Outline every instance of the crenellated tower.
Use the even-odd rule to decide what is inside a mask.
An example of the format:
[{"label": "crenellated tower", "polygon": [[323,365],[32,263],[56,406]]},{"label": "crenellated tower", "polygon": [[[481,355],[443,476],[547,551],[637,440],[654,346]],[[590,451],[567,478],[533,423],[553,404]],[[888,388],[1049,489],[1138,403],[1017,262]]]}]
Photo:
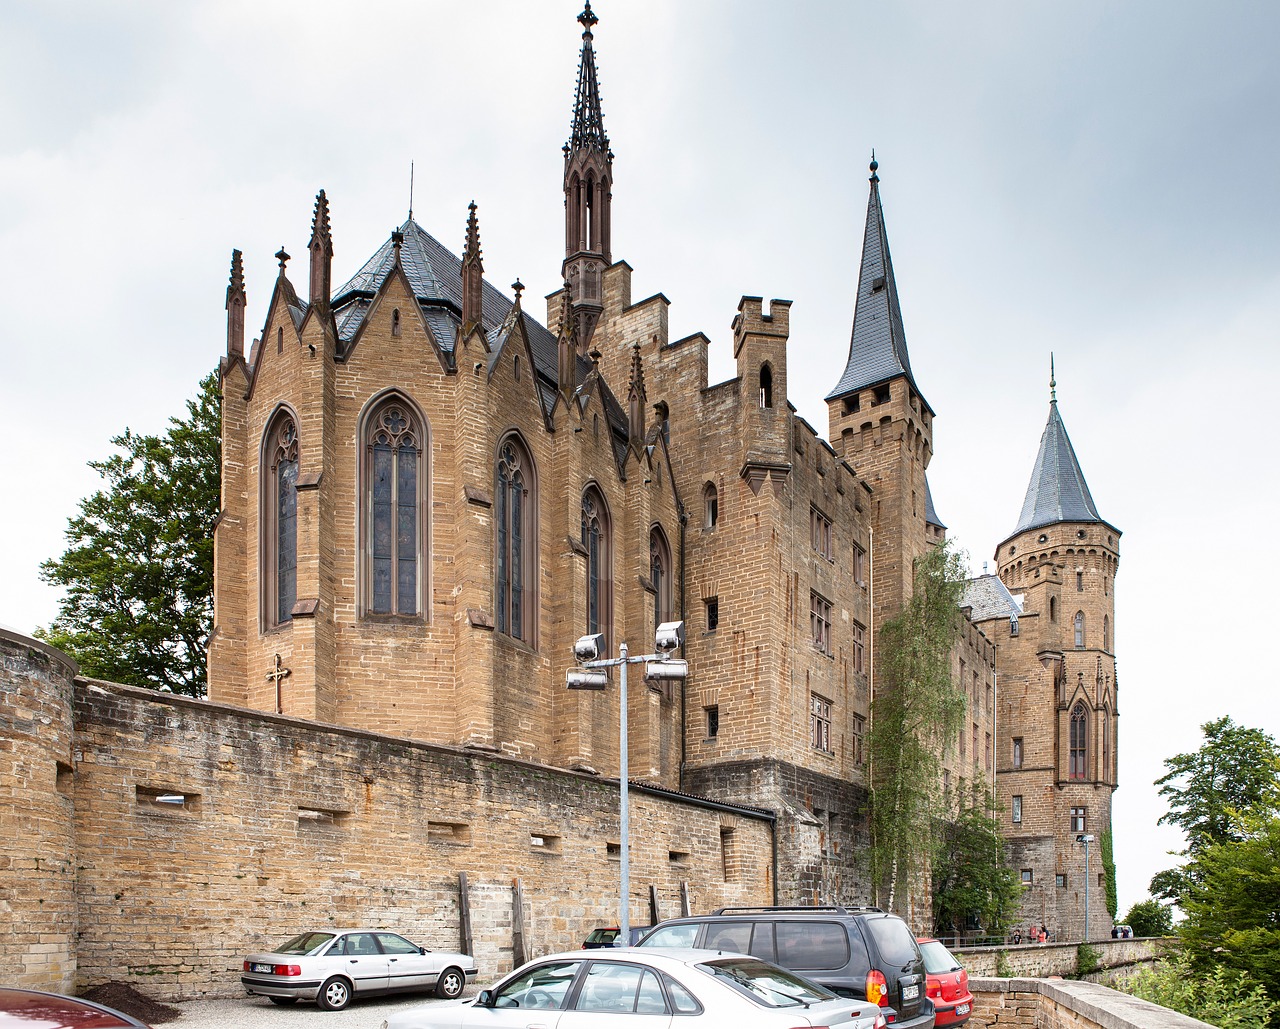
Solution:
[{"label": "crenellated tower", "polygon": [[564,146],[565,248],[562,276],[570,290],[578,350],[584,357],[591,350],[591,338],[603,309],[603,276],[611,261],[611,201],[613,156],[604,127],[593,45],[593,26],[599,21],[587,2],[578,20],[583,26],[583,40],[570,139]]},{"label": "crenellated tower", "polygon": [[872,488],[874,628],[901,609],[911,594],[915,559],[928,547],[931,508],[925,474],[932,455],[933,411],[918,388],[911,368],[879,191],[878,163],[873,157],[862,256],[848,361],[840,380],[828,396],[830,438],[836,450]]}]

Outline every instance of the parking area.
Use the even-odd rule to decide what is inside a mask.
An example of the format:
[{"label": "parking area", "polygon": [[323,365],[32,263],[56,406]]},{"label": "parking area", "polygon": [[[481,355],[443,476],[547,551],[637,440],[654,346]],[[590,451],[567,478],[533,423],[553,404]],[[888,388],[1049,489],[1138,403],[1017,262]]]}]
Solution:
[{"label": "parking area", "polygon": [[[262,997],[242,997],[233,999],[188,1001],[176,1005],[182,1012],[180,1017],[163,1025],[175,1029],[380,1029],[382,1022],[390,1013],[423,1004],[444,1003],[424,994],[381,996],[356,1001],[343,1011],[335,1012],[323,1011],[313,1004],[301,1003],[288,1007],[279,1007]],[[464,996],[473,996],[476,990],[471,987]]]}]

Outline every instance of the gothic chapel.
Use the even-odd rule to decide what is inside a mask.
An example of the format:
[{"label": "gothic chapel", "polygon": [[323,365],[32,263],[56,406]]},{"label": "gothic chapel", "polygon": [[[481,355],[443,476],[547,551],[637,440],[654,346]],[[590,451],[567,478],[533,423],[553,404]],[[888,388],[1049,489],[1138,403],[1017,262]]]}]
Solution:
[{"label": "gothic chapel", "polygon": [[[232,253],[223,380],[223,506],[215,528],[215,627],[208,646],[210,701],[611,777],[619,773],[617,682],[601,693],[565,689],[576,638],[600,631],[612,656],[621,642],[648,650],[658,622],[683,619],[689,680],[629,690],[630,775],[656,789],[698,796],[732,810],[770,811],[777,824],[772,889],[779,902],[869,900],[860,858],[866,797],[864,744],[874,687],[874,631],[910,597],[913,560],[945,537],[925,476],[934,449],[934,414],[911,370],[874,161],[848,361],[828,398],[830,443],[797,415],[788,400],[789,301],[743,296],[731,321],[735,377],[709,384],[707,335],[669,339],[667,297],[632,298],[630,265],[613,257],[614,156],[604,126],[588,2],[564,173],[563,288],[548,297],[544,323],[526,310],[520,282],[503,291],[484,278],[479,213],[471,204],[460,257],[410,218],[337,289],[328,197],[317,195],[301,294],[283,250],[261,334],[246,351],[242,254]],[[970,588],[981,592],[954,662],[971,714],[946,760],[948,779],[993,790],[1008,769],[1028,816],[1019,856],[1042,889],[1034,912],[1066,928],[1076,876],[1065,812],[1087,807],[1090,828],[1108,822],[1115,769],[1113,580],[1120,536],[1087,504],[1054,509],[1027,495],[1033,511],[998,551],[999,576]],[[1064,432],[1038,463],[1032,485],[1079,470]],[[1048,883],[1070,874],[1061,896]]]}]

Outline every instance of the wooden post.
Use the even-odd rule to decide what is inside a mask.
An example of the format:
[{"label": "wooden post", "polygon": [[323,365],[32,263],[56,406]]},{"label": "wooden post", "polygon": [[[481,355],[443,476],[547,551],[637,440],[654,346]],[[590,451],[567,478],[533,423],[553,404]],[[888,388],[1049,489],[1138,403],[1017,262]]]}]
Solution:
[{"label": "wooden post", "polygon": [[[658,899],[656,885],[650,883],[649,892],[650,925],[656,925],[660,919],[658,908]],[[630,941],[624,941],[624,945],[628,945]]]},{"label": "wooden post", "polygon": [[688,881],[682,881],[680,885],[681,909],[681,917],[687,917],[691,914],[689,885]]},{"label": "wooden post", "polygon": [[459,886],[459,913],[461,944],[462,952],[473,957],[474,955],[467,874],[464,870],[458,874]]},{"label": "wooden post", "polygon": [[526,962],[524,934],[524,914],[523,889],[520,879],[516,877],[513,881],[512,916],[513,967],[518,967]]}]

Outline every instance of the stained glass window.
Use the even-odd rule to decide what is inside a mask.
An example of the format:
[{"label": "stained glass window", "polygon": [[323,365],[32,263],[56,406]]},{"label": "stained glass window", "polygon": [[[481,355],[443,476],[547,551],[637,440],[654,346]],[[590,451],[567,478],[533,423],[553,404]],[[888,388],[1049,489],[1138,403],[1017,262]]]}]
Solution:
[{"label": "stained glass window", "polygon": [[1074,779],[1086,779],[1085,761],[1087,738],[1087,729],[1086,712],[1083,704],[1077,703],[1072,712],[1070,722],[1069,778]]},{"label": "stained glass window", "polygon": [[607,516],[602,499],[595,489],[591,488],[584,493],[582,503],[581,533],[583,546],[586,551],[586,578],[587,596],[586,625],[588,633],[607,633],[609,599],[609,574],[610,560]]},{"label": "stained glass window", "polygon": [[297,598],[297,487],[299,471],[299,446],[295,419],[286,411],[280,411],[269,425],[264,450],[264,480],[263,501],[264,508],[263,542],[264,620],[270,627],[291,621]]},{"label": "stained glass window", "polygon": [[393,399],[377,409],[369,420],[366,438],[368,467],[366,485],[367,610],[371,613],[410,616],[419,614],[422,538],[420,513],[421,433],[406,403]]},{"label": "stained glass window", "polygon": [[497,629],[515,638],[529,640],[532,635],[532,608],[527,595],[526,582],[532,578],[532,563],[534,543],[533,518],[536,508],[531,495],[532,467],[528,454],[514,437],[509,437],[500,447],[497,471],[497,484],[495,502],[497,531],[496,578],[496,609]]}]

